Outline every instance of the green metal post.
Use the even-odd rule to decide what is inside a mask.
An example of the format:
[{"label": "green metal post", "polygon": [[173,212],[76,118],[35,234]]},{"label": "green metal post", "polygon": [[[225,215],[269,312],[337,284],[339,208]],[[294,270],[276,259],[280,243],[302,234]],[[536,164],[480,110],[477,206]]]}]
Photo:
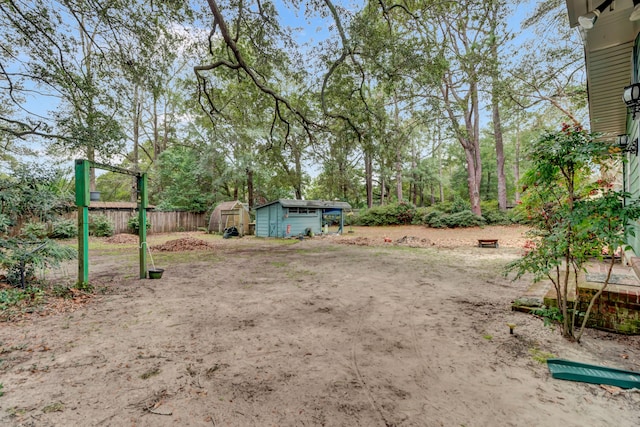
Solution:
[{"label": "green metal post", "polygon": [[146,225],[146,210],[148,206],[147,185],[147,174],[145,173],[138,177],[137,182],[137,188],[139,204],[138,203],[139,209],[139,240],[140,244],[139,248],[140,268],[140,278],[143,279],[147,277],[147,253],[148,249],[146,239],[147,230]]},{"label": "green metal post", "polygon": [[78,207],[78,252],[79,260],[78,264],[79,268],[78,273],[78,284],[87,285],[89,281],[88,277],[89,273],[89,256],[88,252],[89,242],[89,234],[88,225],[89,221],[88,216],[88,209],[88,206]]},{"label": "green metal post", "polygon": [[88,275],[89,271],[88,262],[89,258],[88,253],[88,207],[90,199],[89,176],[90,166],[90,162],[86,160],[75,160],[75,180],[76,202],[78,209],[78,254],[79,258],[78,267],[78,284],[88,284]]}]

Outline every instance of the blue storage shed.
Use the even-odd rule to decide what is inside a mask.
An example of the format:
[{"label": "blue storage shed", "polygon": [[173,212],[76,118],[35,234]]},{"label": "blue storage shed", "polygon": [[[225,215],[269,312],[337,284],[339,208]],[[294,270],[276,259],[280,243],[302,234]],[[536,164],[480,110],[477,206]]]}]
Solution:
[{"label": "blue storage shed", "polygon": [[341,234],[344,227],[344,211],[352,208],[347,202],[316,200],[300,200],[280,199],[275,201],[256,207],[255,235],[259,237],[277,237],[281,238],[305,234],[308,228],[315,234],[321,234],[325,225],[332,226],[334,230],[337,225],[337,233]]}]

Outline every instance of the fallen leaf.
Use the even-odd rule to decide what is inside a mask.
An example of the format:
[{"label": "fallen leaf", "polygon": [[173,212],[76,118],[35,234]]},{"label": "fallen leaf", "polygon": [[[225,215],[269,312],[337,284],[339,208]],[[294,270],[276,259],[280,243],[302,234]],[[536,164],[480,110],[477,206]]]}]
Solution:
[{"label": "fallen leaf", "polygon": [[611,394],[617,394],[623,391],[622,390],[620,387],[607,385],[602,384],[602,385],[599,386]]}]

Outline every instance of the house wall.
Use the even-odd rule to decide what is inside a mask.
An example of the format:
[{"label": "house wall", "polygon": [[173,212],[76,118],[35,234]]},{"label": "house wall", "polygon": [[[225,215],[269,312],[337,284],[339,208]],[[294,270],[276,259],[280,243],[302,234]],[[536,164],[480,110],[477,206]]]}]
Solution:
[{"label": "house wall", "polygon": [[[604,291],[599,298],[595,301],[587,323],[587,327],[633,335],[640,335],[640,288],[627,287],[619,290],[614,284],[610,289]],[[585,313],[591,300],[598,291],[598,287],[590,286],[578,286],[578,312]],[[545,307],[557,307],[557,301],[555,295],[555,290],[552,289],[543,300]],[[569,301],[569,307],[573,309],[574,301]],[[583,318],[578,318],[580,323]]]},{"label": "house wall", "polygon": [[[631,154],[627,154],[627,162],[625,165],[626,174],[625,175],[625,190],[631,193],[631,199],[626,202],[637,202],[640,198],[640,163],[637,156]],[[631,79],[631,83],[636,83],[640,82],[640,40],[637,36],[633,50]],[[634,223],[629,225],[635,229],[635,233],[629,237],[628,243],[632,248],[636,255],[640,254],[640,234],[637,232],[640,231],[640,223],[634,220]],[[640,129],[638,119],[632,120],[631,115],[627,114],[627,132],[630,136],[631,141],[640,138]]]}]

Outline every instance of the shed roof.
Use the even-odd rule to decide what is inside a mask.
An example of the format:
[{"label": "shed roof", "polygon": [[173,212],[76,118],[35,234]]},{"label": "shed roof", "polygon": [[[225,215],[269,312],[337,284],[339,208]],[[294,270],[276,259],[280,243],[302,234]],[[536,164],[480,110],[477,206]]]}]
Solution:
[{"label": "shed roof", "polygon": [[324,209],[351,209],[351,205],[346,202],[337,201],[315,200],[307,200],[285,199],[279,199],[257,207],[255,208],[258,209],[274,204],[278,203],[287,208],[292,207],[302,207]]},{"label": "shed roof", "polygon": [[236,200],[237,201],[229,201],[221,202],[221,203],[217,205],[215,209],[224,210],[229,210],[234,209],[239,205],[246,210],[246,206],[241,202]]}]

